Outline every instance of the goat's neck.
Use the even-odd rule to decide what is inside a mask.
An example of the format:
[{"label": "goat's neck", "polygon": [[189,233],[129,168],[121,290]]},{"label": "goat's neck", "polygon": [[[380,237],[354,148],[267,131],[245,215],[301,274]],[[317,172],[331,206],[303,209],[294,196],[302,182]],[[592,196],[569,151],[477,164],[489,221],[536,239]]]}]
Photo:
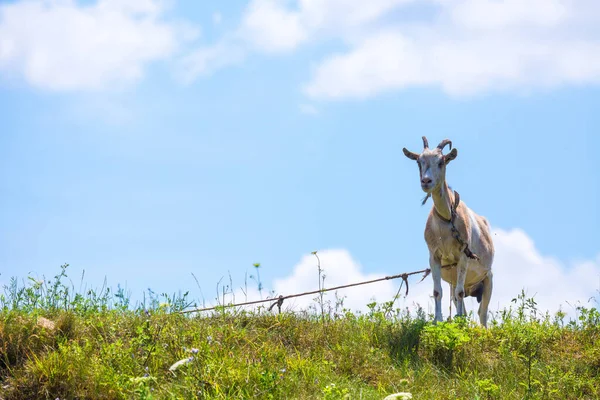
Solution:
[{"label": "goat's neck", "polygon": [[447,220],[451,220],[451,202],[452,200],[450,191],[446,182],[444,181],[440,188],[436,188],[432,193],[432,197],[434,204],[435,209],[439,215],[443,218]]}]

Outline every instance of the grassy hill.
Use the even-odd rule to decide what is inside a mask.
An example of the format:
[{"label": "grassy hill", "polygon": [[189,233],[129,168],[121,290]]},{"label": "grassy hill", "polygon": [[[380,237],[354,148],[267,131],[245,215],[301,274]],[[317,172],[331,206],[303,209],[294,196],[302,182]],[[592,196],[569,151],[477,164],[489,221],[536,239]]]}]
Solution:
[{"label": "grassy hill", "polygon": [[381,399],[395,392],[410,392],[414,399],[596,399],[600,396],[600,314],[596,308],[579,308],[577,321],[565,321],[563,316],[540,315],[533,300],[521,295],[516,298],[512,307],[497,315],[487,330],[470,321],[460,319],[435,325],[420,311],[412,318],[406,311],[393,308],[391,303],[370,305],[370,313],[355,315],[339,305],[324,315],[313,311],[276,313],[263,310],[249,312],[226,308],[204,315],[187,315],[176,313],[187,305],[186,296],[151,297],[144,305],[132,307],[122,291],[112,292],[108,289],[75,293],[72,287],[64,284],[65,268],[55,279],[44,283],[33,280],[27,285],[18,285],[14,279],[0,298],[0,399]]}]

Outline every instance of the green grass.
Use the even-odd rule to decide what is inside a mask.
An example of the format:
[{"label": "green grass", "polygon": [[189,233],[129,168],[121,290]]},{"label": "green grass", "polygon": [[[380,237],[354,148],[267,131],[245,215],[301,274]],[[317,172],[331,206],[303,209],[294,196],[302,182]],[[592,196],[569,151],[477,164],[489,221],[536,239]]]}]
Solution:
[{"label": "green grass", "polygon": [[392,307],[392,303],[370,304],[370,312],[358,315],[344,310],[342,301],[323,315],[319,303],[312,311],[274,313],[262,310],[248,312],[227,308],[203,315],[184,315],[176,312],[190,305],[186,294],[169,296],[150,294],[144,303],[133,306],[121,289],[114,292],[107,288],[78,292],[66,284],[66,265],[53,280],[42,282],[31,280],[21,285],[13,279],[0,297],[0,399],[345,399],[381,399],[394,392],[411,392],[414,399],[600,399],[600,318],[597,308],[578,308],[578,321],[564,322],[564,316],[539,315],[534,301],[521,294],[515,300],[512,308],[498,314],[487,330],[468,320],[460,319],[435,325],[421,310],[414,316]]}]

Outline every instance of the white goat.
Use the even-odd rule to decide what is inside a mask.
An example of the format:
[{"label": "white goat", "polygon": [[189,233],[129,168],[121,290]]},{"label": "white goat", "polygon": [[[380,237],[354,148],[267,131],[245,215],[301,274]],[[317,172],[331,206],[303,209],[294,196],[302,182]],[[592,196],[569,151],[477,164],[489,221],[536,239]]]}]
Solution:
[{"label": "white goat", "polygon": [[[435,149],[429,149],[427,139],[423,136],[424,151],[420,154],[413,153],[404,148],[403,153],[409,158],[416,161],[419,167],[421,188],[427,194],[423,203],[432,196],[434,204],[429,214],[425,229],[425,238],[429,251],[429,262],[434,285],[435,313],[435,321],[442,321],[441,301],[442,297],[441,279],[449,283],[454,289],[453,299],[458,315],[466,315],[464,296],[475,296],[480,304],[478,314],[482,325],[487,326],[488,308],[492,292],[492,266],[494,255],[494,247],[488,221],[483,217],[478,215],[461,202],[458,193],[450,190],[446,182],[445,176],[448,163],[457,157],[457,148],[452,149],[452,142],[446,138]],[[443,150],[446,145],[450,146],[451,151],[444,155]]]}]

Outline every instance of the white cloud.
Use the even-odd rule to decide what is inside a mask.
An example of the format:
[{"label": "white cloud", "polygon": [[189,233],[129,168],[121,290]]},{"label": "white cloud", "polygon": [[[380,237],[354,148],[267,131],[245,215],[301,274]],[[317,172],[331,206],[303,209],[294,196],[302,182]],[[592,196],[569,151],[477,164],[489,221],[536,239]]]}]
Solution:
[{"label": "white cloud", "polygon": [[179,42],[194,38],[197,34],[196,30],[184,24],[171,24],[160,21],[165,6],[161,0],[99,0],[96,4],[85,6],[79,5],[73,0],[25,0],[0,6],[0,72],[22,75],[29,84],[49,90],[91,90],[102,89],[109,85],[120,85],[137,81],[143,76],[145,66],[151,62],[165,59],[175,53]]},{"label": "white cloud", "polygon": [[[318,255],[325,278],[324,287],[333,287],[382,277],[386,274],[378,273],[365,274],[360,264],[352,258],[349,252],[343,249],[328,249],[319,251]],[[318,263],[315,255],[309,254],[302,257],[299,263],[294,266],[290,275],[282,278],[275,279],[271,285],[263,289],[262,294],[263,299],[309,291],[318,290],[319,284]],[[344,301],[344,307],[353,310],[368,310],[366,304],[374,300],[381,302],[388,301],[393,297],[398,289],[399,281],[383,281],[368,285],[343,289],[337,293],[341,296],[349,296]],[[225,299],[226,303],[239,303],[261,299],[261,295],[256,288],[256,284],[254,283],[246,288],[238,288]],[[282,309],[298,311],[305,310],[317,304],[314,299],[320,295],[314,294],[285,300]],[[330,301],[333,308],[335,300],[335,292],[326,292],[324,296],[324,302]],[[243,307],[247,309],[255,309],[259,307],[269,307],[275,301]],[[207,307],[214,305],[214,301],[207,305]]]},{"label": "white cloud", "polygon": [[[331,287],[349,284],[367,280],[377,279],[386,275],[381,273],[365,273],[360,263],[352,258],[348,250],[338,249],[319,250],[318,255],[325,279],[325,287]],[[318,289],[319,276],[316,257],[311,254],[304,256],[294,268],[290,276],[274,280],[273,287],[277,294],[295,293],[314,290]],[[391,300],[396,292],[400,281],[382,281],[373,284],[353,287],[345,289],[339,291],[339,296],[348,296],[344,301],[344,307],[354,310],[367,310],[366,304],[374,300],[380,302]],[[319,295],[312,295],[287,300],[288,306],[292,306],[296,309],[305,309],[311,304],[315,304],[314,299]],[[325,294],[324,299],[335,303],[335,295],[330,292]]]},{"label": "white cloud", "polygon": [[300,43],[306,39],[307,34],[306,29],[301,23],[299,14],[294,12],[287,11],[283,5],[274,0],[255,0],[250,3],[242,24],[240,35],[253,46],[265,52],[279,52],[293,49]]},{"label": "white cloud", "polygon": [[[523,0],[491,1],[457,0],[442,2],[434,22],[420,23],[418,29],[409,29],[401,26],[375,32],[355,42],[347,52],[327,57],[315,68],[313,77],[304,90],[311,97],[325,99],[348,98],[365,98],[385,91],[402,89],[411,86],[435,86],[454,96],[468,96],[491,91],[520,91],[558,86],[568,84],[600,83],[600,31],[597,27],[600,20],[600,7],[598,3],[550,0]],[[589,16],[583,27],[586,12]]]},{"label": "white cloud", "polygon": [[178,60],[177,65],[177,78],[185,83],[189,83],[200,76],[206,76],[217,70],[239,63],[245,59],[247,53],[246,49],[233,41],[225,40],[212,46],[202,47],[197,49]]},{"label": "white cloud", "polygon": [[310,97],[331,99],[342,98],[364,98],[386,91],[415,86],[439,86],[447,93],[456,96],[472,95],[488,91],[510,90],[521,91],[530,88],[547,88],[562,84],[580,84],[588,82],[600,82],[600,43],[591,43],[561,40],[550,43],[543,40],[503,36],[468,39],[454,41],[450,39],[420,40],[408,37],[399,32],[382,32],[361,42],[351,52],[328,57],[315,70],[311,81],[305,87],[305,91]]},{"label": "white cloud", "polygon": [[[526,233],[519,229],[508,231],[496,229],[494,239],[496,250],[496,255],[494,265],[494,292],[490,306],[491,310],[508,306],[510,302],[523,288],[530,297],[534,295],[540,309],[555,312],[561,307],[564,312],[574,315],[576,305],[594,306],[600,303],[600,256],[595,260],[588,260],[567,265],[552,257],[543,255],[537,250],[533,241]],[[588,302],[593,297],[599,302]]]},{"label": "white cloud", "polygon": [[438,87],[452,96],[468,96],[493,91],[526,91],[552,88],[563,85],[600,84],[600,4],[594,0],[375,0],[367,2],[354,0],[299,0],[295,1],[251,0],[238,30],[233,35],[239,48],[266,53],[290,52],[301,45],[334,40],[345,45],[346,50],[325,56],[314,69],[312,79],[304,86],[305,94],[316,99],[366,98],[382,92],[416,86]]},{"label": "white cloud", "polygon": [[458,25],[468,29],[489,30],[512,28],[519,26],[524,27],[553,27],[568,18],[570,10],[567,5],[575,6],[575,2],[562,2],[558,0],[506,0],[501,2],[488,0],[465,0],[455,2],[454,6],[450,8],[451,19]]},{"label": "white cloud", "polygon": [[[494,313],[512,305],[511,301],[524,289],[528,297],[534,297],[538,304],[539,310],[553,313],[561,309],[571,317],[576,315],[575,305],[598,306],[597,302],[589,299],[593,297],[600,303],[600,258],[576,263],[568,266],[553,258],[541,254],[530,237],[520,229],[509,230],[493,229],[496,254],[493,266],[494,278],[494,287],[489,310]],[[325,288],[364,281],[409,271],[398,271],[365,273],[362,264],[353,258],[346,249],[329,249],[317,252],[325,275]],[[288,276],[273,280],[272,288],[276,295],[285,295],[318,289],[318,278],[317,259],[311,254],[302,257]],[[381,282],[339,290],[338,295],[347,297],[344,302],[344,306],[353,310],[367,311],[366,305],[372,301],[383,302],[391,300],[398,290],[401,280],[389,280]],[[410,285],[409,296],[398,299],[396,305],[415,310],[415,304],[421,305],[426,312],[434,313],[431,275],[419,284],[420,276],[412,276],[409,281]],[[286,309],[301,310],[316,304],[314,300],[318,294],[285,300],[284,304]],[[448,284],[443,282],[443,317],[448,318],[450,295]],[[466,302],[467,310],[476,313],[479,304],[470,296]],[[250,288],[247,300],[254,300],[259,298],[257,290]],[[325,295],[325,299],[335,303],[335,295],[330,292]],[[236,297],[237,301],[244,301],[245,297],[238,291]],[[403,287],[401,294],[405,293]]]},{"label": "white cloud", "polygon": [[382,32],[377,35],[368,38],[349,54],[339,54],[331,56],[323,63],[316,68],[312,81],[306,86],[305,91],[310,97],[320,98],[365,97],[372,93],[393,88],[401,88],[413,84],[428,84],[428,61],[427,56],[421,54],[417,44],[397,32]]}]

